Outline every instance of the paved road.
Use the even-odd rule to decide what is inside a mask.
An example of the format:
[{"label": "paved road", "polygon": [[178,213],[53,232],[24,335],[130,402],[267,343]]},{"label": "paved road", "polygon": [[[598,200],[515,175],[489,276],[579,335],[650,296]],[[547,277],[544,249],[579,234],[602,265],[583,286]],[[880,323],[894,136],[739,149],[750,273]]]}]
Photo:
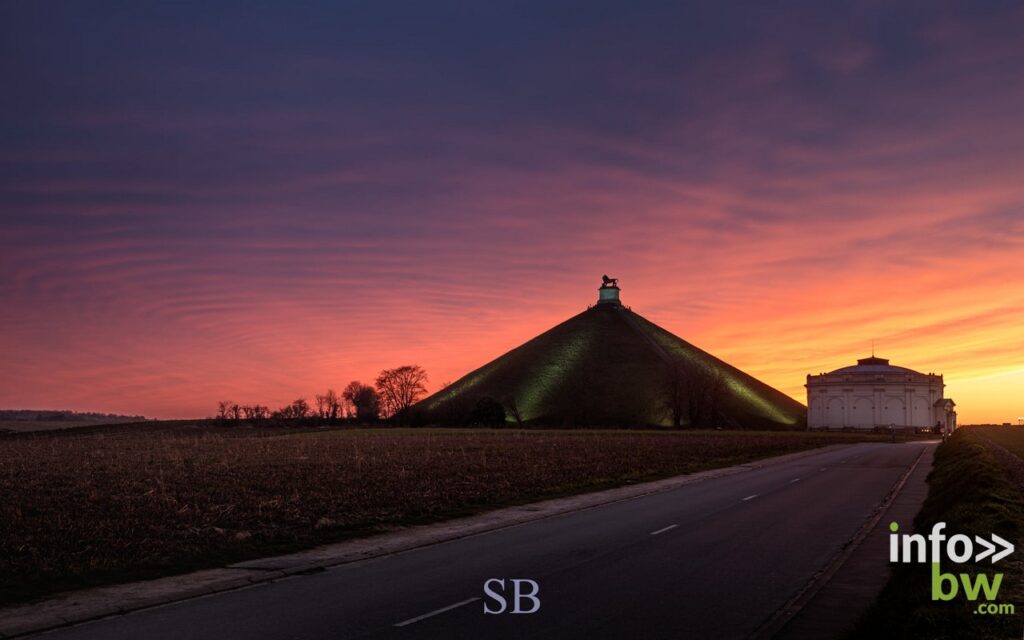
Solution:
[{"label": "paved road", "polygon": [[[863,443],[639,498],[573,513],[400,554],[89,623],[45,634],[47,640],[179,639],[512,638],[748,638],[834,558],[869,518],[926,445]],[[486,615],[483,585],[488,578],[530,578],[540,583],[541,610],[533,615]]]}]

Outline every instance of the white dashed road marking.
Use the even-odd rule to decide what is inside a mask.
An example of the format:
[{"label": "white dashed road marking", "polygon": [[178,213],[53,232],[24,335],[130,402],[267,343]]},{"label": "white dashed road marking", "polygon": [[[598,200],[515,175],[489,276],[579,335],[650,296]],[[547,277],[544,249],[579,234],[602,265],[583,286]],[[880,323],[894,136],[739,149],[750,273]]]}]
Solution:
[{"label": "white dashed road marking", "polygon": [[394,627],[403,627],[460,607],[478,600],[480,600],[480,597],[473,597],[448,606],[395,624]]}]

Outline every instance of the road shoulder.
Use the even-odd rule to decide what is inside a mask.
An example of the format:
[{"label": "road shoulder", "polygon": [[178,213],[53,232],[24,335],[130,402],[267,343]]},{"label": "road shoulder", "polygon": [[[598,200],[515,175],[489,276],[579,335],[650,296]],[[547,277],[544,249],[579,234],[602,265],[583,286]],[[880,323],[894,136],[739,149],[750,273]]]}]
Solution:
[{"label": "road shoulder", "polygon": [[892,571],[889,562],[889,523],[895,521],[907,527],[913,522],[928,495],[929,488],[927,478],[933,466],[935,445],[929,445],[888,506],[880,515],[872,528],[845,559],[831,578],[816,591],[805,604],[773,637],[782,640],[797,640],[846,637],[856,625],[860,617],[875,601],[889,580]]}]

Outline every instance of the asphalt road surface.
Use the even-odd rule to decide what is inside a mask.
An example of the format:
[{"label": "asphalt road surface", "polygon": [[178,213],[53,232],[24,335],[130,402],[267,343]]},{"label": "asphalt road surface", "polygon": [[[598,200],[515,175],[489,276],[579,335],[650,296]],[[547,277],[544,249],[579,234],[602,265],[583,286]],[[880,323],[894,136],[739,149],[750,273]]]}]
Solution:
[{"label": "asphalt road surface", "polygon": [[[748,638],[840,553],[915,460],[925,444],[862,443],[651,495],[567,514],[399,554],[88,623],[44,634],[48,640],[174,639],[515,638]],[[499,609],[499,601],[484,594],[484,582],[493,578],[507,580],[502,595],[511,600],[512,578],[534,580],[539,586],[540,610],[532,614],[485,615],[484,608]],[[523,610],[533,608],[532,600],[521,601]]]}]

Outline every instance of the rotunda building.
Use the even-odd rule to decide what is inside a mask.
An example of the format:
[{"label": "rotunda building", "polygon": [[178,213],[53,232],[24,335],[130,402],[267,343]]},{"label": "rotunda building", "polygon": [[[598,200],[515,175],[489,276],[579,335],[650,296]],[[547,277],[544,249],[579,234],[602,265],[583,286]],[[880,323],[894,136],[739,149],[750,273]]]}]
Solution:
[{"label": "rotunda building", "polygon": [[873,356],[857,360],[857,365],[840,368],[830,372],[807,376],[808,428],[826,430],[863,430],[882,429],[917,430],[929,428],[950,433],[956,428],[955,403],[944,396],[945,385],[941,374],[924,374],[907,368],[891,365],[889,360]]}]

